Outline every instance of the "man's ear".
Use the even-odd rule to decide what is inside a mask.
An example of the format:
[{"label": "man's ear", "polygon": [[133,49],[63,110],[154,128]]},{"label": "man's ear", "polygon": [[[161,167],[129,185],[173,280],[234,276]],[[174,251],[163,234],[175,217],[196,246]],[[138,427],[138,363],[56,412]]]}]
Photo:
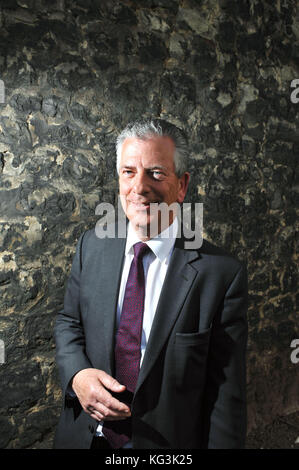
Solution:
[{"label": "man's ear", "polygon": [[181,203],[184,201],[187,191],[190,179],[190,173],[186,172],[179,178],[179,185],[178,197],[177,202]]}]

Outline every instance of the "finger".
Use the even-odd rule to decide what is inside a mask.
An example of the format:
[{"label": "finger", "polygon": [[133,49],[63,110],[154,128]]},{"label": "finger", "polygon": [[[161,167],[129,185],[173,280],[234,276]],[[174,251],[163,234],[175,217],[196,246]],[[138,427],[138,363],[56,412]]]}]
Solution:
[{"label": "finger", "polygon": [[106,418],[109,416],[113,418],[122,417],[126,418],[131,415],[131,411],[129,407],[123,403],[119,402],[120,404],[125,406],[126,407],[122,409],[116,408],[116,409],[111,406],[111,402],[109,402],[107,407],[103,402],[97,402],[94,407],[94,409],[98,411],[100,413]]},{"label": "finger", "polygon": [[125,413],[130,411],[130,408],[124,403],[120,401],[115,398],[104,388],[102,388],[100,392],[98,394],[96,398],[96,403],[100,403],[110,410],[116,412],[125,412]]},{"label": "finger", "polygon": [[89,415],[94,419],[98,421],[104,421],[104,418],[102,414],[94,410],[95,411],[88,412]]},{"label": "finger", "polygon": [[124,419],[128,418],[131,414],[130,410],[129,412],[115,411],[110,408],[105,407],[102,403],[97,403],[95,407],[94,406],[94,411],[101,415],[102,419],[105,420],[111,420]]},{"label": "finger", "polygon": [[[130,408],[124,403],[118,400],[111,395],[107,390],[103,389],[97,398],[96,409],[101,412],[102,411],[106,412],[107,408],[112,414],[115,413],[121,414],[122,413],[126,414],[130,413]],[[102,405],[103,409],[99,409]]]},{"label": "finger", "polygon": [[112,411],[100,404],[95,405],[97,406],[89,406],[86,408],[86,412],[93,418],[99,421],[110,420],[122,420],[127,418],[130,416],[126,413],[120,413],[114,412]]},{"label": "finger", "polygon": [[92,406],[88,406],[85,410],[87,414],[91,415],[90,416],[98,421],[103,421],[104,419],[104,415],[97,410],[97,409]]},{"label": "finger", "polygon": [[100,379],[103,385],[108,389],[114,392],[121,392],[125,390],[125,385],[120,384],[117,380],[105,372],[103,371],[102,370],[100,374]]},{"label": "finger", "polygon": [[98,421],[118,421],[123,420],[127,418],[126,416],[121,416],[109,417],[105,417],[99,413],[97,412],[93,412],[88,414],[94,419]]}]

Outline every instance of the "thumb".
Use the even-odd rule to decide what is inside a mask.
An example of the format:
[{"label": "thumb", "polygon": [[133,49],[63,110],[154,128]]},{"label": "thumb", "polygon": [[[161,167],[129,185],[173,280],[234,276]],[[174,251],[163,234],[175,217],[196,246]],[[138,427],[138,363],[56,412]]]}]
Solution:
[{"label": "thumb", "polygon": [[108,389],[115,392],[121,392],[125,390],[125,385],[120,384],[117,380],[105,372],[103,371],[101,371],[100,375],[99,373],[99,378],[102,384]]}]

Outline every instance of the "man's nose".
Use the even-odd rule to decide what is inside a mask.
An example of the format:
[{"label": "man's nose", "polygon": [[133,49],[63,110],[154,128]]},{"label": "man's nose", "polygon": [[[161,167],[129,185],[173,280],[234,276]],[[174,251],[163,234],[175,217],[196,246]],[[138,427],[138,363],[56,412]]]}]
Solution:
[{"label": "man's nose", "polygon": [[150,190],[149,185],[149,179],[147,174],[145,174],[147,173],[142,171],[135,174],[134,181],[133,189],[136,194],[142,194],[146,193]]}]

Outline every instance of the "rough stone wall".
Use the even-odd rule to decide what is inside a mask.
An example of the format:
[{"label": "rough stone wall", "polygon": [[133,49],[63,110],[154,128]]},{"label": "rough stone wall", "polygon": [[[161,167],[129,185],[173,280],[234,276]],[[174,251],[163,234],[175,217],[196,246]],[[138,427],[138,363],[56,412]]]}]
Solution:
[{"label": "rough stone wall", "polygon": [[249,429],[271,420],[278,414],[298,410],[298,366],[290,361],[290,342],[299,336],[295,315],[296,272],[295,259],[295,171],[299,148],[298,120],[299,104],[291,102],[291,81],[299,76],[299,11],[296,0],[78,0],[0,0],[0,76],[5,86],[5,103],[0,104],[0,240],[0,338],[5,344],[5,363],[0,365],[0,448],[35,448],[50,445],[60,406],[60,388],[54,358],[53,326],[56,313],[62,305],[65,285],[77,239],[84,229],[92,227],[96,223],[95,208],[100,201],[115,203],[117,192],[114,145],[116,134],[131,119],[152,115],[164,117],[186,129],[190,137],[193,179],[186,201],[204,202],[204,226],[206,237],[248,262],[250,296],[248,362],[248,395]]}]

